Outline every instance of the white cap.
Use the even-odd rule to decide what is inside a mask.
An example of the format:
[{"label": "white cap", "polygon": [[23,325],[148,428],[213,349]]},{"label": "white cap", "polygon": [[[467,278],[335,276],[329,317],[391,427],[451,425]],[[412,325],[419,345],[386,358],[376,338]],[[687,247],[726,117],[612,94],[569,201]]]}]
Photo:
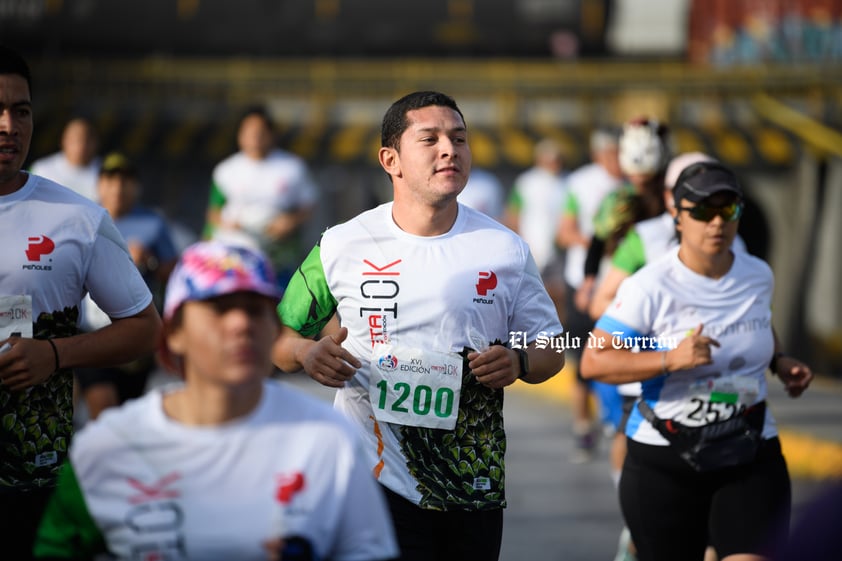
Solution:
[{"label": "white cap", "polygon": [[631,122],[624,125],[622,134],[619,143],[619,161],[622,171],[627,174],[654,174],[662,170],[666,164],[667,150],[663,140],[658,133],[658,123],[653,121]]},{"label": "white cap", "polygon": [[682,171],[689,166],[697,163],[706,162],[716,162],[715,158],[700,152],[683,153],[673,158],[668,165],[665,175],[665,188],[669,190],[673,189],[678,178]]}]

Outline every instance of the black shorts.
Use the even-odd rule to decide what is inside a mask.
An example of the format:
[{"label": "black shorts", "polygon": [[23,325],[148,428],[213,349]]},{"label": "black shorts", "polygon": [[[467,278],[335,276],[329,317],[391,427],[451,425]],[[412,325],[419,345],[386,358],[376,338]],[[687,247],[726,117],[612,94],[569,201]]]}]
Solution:
[{"label": "black shorts", "polygon": [[499,508],[476,511],[457,510],[453,511],[437,511],[423,509],[387,488],[383,487],[390,510],[401,554],[399,561],[466,561],[497,561],[500,553],[503,524],[503,510]]},{"label": "black shorts", "polygon": [[774,438],[762,442],[755,461],[745,465],[702,473],[696,472],[669,447],[641,444],[630,439],[620,482],[620,501],[624,518],[637,548],[639,561],[673,561],[679,559],[702,559],[707,545],[712,544],[720,558],[739,553],[771,556],[782,549],[788,536],[791,507],[791,484],[779,440]]}]

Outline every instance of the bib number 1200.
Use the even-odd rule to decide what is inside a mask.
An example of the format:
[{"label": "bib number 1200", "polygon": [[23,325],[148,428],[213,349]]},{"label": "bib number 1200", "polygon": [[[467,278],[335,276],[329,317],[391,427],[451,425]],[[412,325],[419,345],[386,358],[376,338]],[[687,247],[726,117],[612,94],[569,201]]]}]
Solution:
[{"label": "bib number 1200", "polygon": [[[410,413],[409,404],[413,414],[420,416],[430,415],[431,410],[437,417],[444,418],[450,417],[453,412],[455,398],[453,390],[447,387],[440,387],[434,391],[431,387],[424,385],[418,385],[413,388],[408,382],[395,382],[390,395],[387,380],[381,380],[376,384],[379,391],[378,408],[385,411],[388,407],[393,411],[399,413]],[[387,403],[390,397],[394,398],[391,404]]]}]

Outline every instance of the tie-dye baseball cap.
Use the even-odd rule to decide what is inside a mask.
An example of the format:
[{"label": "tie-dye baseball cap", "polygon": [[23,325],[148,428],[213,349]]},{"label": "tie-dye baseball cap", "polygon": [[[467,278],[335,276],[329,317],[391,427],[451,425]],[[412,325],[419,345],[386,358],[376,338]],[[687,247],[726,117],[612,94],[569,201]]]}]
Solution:
[{"label": "tie-dye baseball cap", "polygon": [[165,296],[163,316],[165,320],[170,320],[179,307],[186,301],[204,300],[218,296],[241,291],[251,291],[279,300],[282,293],[276,284],[274,272],[268,258],[258,250],[229,244],[218,241],[200,241],[186,248],[182,254],[168,281]]}]

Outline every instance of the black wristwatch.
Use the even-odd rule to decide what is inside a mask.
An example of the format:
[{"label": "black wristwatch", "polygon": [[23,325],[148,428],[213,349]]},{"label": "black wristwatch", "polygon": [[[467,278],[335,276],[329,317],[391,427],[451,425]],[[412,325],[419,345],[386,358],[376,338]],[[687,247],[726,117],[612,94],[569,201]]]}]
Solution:
[{"label": "black wristwatch", "polygon": [[527,351],[523,348],[514,348],[515,352],[518,354],[518,358],[520,370],[519,379],[525,378],[529,373],[529,361]]}]

